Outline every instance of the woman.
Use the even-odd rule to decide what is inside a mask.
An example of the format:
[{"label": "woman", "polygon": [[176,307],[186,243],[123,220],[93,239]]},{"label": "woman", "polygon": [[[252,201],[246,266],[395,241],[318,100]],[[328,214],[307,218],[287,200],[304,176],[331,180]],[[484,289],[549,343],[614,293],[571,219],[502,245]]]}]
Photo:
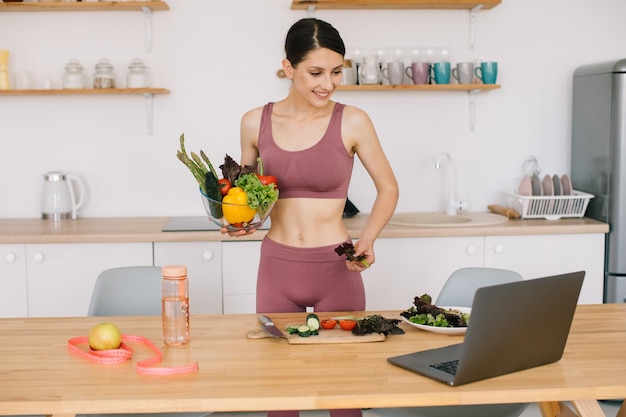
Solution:
[{"label": "woman", "polygon": [[[355,246],[356,255],[364,255],[370,266],[375,263],[374,242],[394,212],[398,197],[398,185],[389,163],[382,149],[370,118],[360,109],[331,101],[332,93],[341,83],[345,46],[337,30],[327,22],[308,17],[295,23],[288,32],[285,43],[286,58],[282,62],[283,71],[291,81],[289,93],[284,99],[252,110],[243,115],[241,123],[242,165],[256,166],[256,157],[261,156],[265,175],[277,176],[280,196],[271,214],[271,227],[261,245],[261,258],[258,272],[256,308],[258,313],[301,312],[312,306],[315,311],[356,311],[365,309],[365,294],[360,272],[365,269],[365,264],[338,256],[334,249],[345,242],[351,241],[342,220],[355,154],[359,158],[373,180],[377,195],[369,217]],[[331,410],[331,417],[356,417],[361,415],[361,410]],[[295,416],[298,411],[280,411],[268,415]],[[242,235],[247,232],[237,232],[232,235]]]}]

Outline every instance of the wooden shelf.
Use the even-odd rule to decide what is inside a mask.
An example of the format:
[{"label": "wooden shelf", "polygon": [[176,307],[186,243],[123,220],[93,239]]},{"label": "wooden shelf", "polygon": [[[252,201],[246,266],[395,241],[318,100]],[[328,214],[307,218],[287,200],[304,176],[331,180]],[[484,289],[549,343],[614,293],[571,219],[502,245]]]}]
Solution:
[{"label": "wooden shelf", "polygon": [[54,96],[67,95],[118,95],[141,94],[169,94],[169,90],[164,88],[115,88],[113,89],[43,89],[21,90],[16,89],[4,90],[0,90],[0,96],[6,95],[21,96],[46,95]]},{"label": "wooden shelf", "polygon": [[500,4],[502,0],[486,0],[482,1],[472,0],[292,0],[291,9],[307,9],[311,7],[318,9],[417,9],[472,9],[479,5],[484,9],[490,9]]},{"label": "wooden shelf", "polygon": [[60,2],[41,2],[37,3],[29,2],[10,2],[6,3],[0,2],[0,12],[28,12],[51,11],[59,11],[63,12],[72,11],[121,11],[142,10],[146,8],[150,10],[169,10],[168,4],[163,1],[122,1],[74,2]]},{"label": "wooden shelf", "polygon": [[337,88],[337,91],[417,91],[466,91],[489,90],[500,89],[500,84],[453,84],[439,85],[435,84],[415,85],[408,85],[342,85]]}]

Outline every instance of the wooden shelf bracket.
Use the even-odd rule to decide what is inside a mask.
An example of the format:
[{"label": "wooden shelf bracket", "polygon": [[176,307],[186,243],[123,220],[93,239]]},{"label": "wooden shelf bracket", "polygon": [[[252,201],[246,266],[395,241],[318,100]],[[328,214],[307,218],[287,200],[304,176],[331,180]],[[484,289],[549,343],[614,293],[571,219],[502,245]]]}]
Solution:
[{"label": "wooden shelf bracket", "polygon": [[152,10],[148,7],[143,6],[142,9],[144,14],[145,20],[145,49],[147,53],[152,52],[152,37],[153,39],[152,24],[153,21],[152,16]]},{"label": "wooden shelf bracket", "polygon": [[480,4],[470,9],[470,38],[469,47],[472,51],[474,49],[476,41],[476,36],[477,14],[484,6]]},{"label": "wooden shelf bracket", "polygon": [[475,113],[476,101],[475,96],[482,90],[478,89],[474,89],[469,91],[468,90],[469,112],[469,130],[471,131],[475,131]]}]

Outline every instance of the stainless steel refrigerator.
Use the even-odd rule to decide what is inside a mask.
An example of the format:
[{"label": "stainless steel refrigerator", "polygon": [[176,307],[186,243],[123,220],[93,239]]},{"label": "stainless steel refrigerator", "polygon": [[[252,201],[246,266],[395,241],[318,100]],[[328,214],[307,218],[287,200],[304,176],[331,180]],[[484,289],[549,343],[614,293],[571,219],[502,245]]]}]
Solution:
[{"label": "stainless steel refrigerator", "polygon": [[626,302],[626,59],[581,66],[575,70],[573,80],[571,177],[574,189],[594,194],[595,198],[591,199],[586,212],[586,216],[608,223],[611,227],[606,239],[604,302]]}]

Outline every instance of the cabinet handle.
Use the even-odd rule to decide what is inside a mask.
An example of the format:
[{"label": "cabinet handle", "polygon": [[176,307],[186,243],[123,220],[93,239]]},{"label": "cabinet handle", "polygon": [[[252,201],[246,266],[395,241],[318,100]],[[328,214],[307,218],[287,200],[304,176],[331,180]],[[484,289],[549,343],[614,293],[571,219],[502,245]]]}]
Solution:
[{"label": "cabinet handle", "polygon": [[469,245],[466,250],[466,253],[470,255],[475,255],[477,253],[477,249],[475,245]]},{"label": "cabinet handle", "polygon": [[501,244],[496,244],[493,249],[496,254],[502,254],[504,251],[504,246]]},{"label": "cabinet handle", "polygon": [[202,258],[207,261],[212,260],[214,256],[212,252],[208,250],[207,250],[202,253]]},{"label": "cabinet handle", "polygon": [[5,255],[5,261],[9,263],[11,263],[15,262],[16,258],[16,255],[12,253],[9,253]]},{"label": "cabinet handle", "polygon": [[33,260],[36,262],[42,262],[44,259],[44,255],[42,253],[38,252],[37,252],[33,254]]}]

